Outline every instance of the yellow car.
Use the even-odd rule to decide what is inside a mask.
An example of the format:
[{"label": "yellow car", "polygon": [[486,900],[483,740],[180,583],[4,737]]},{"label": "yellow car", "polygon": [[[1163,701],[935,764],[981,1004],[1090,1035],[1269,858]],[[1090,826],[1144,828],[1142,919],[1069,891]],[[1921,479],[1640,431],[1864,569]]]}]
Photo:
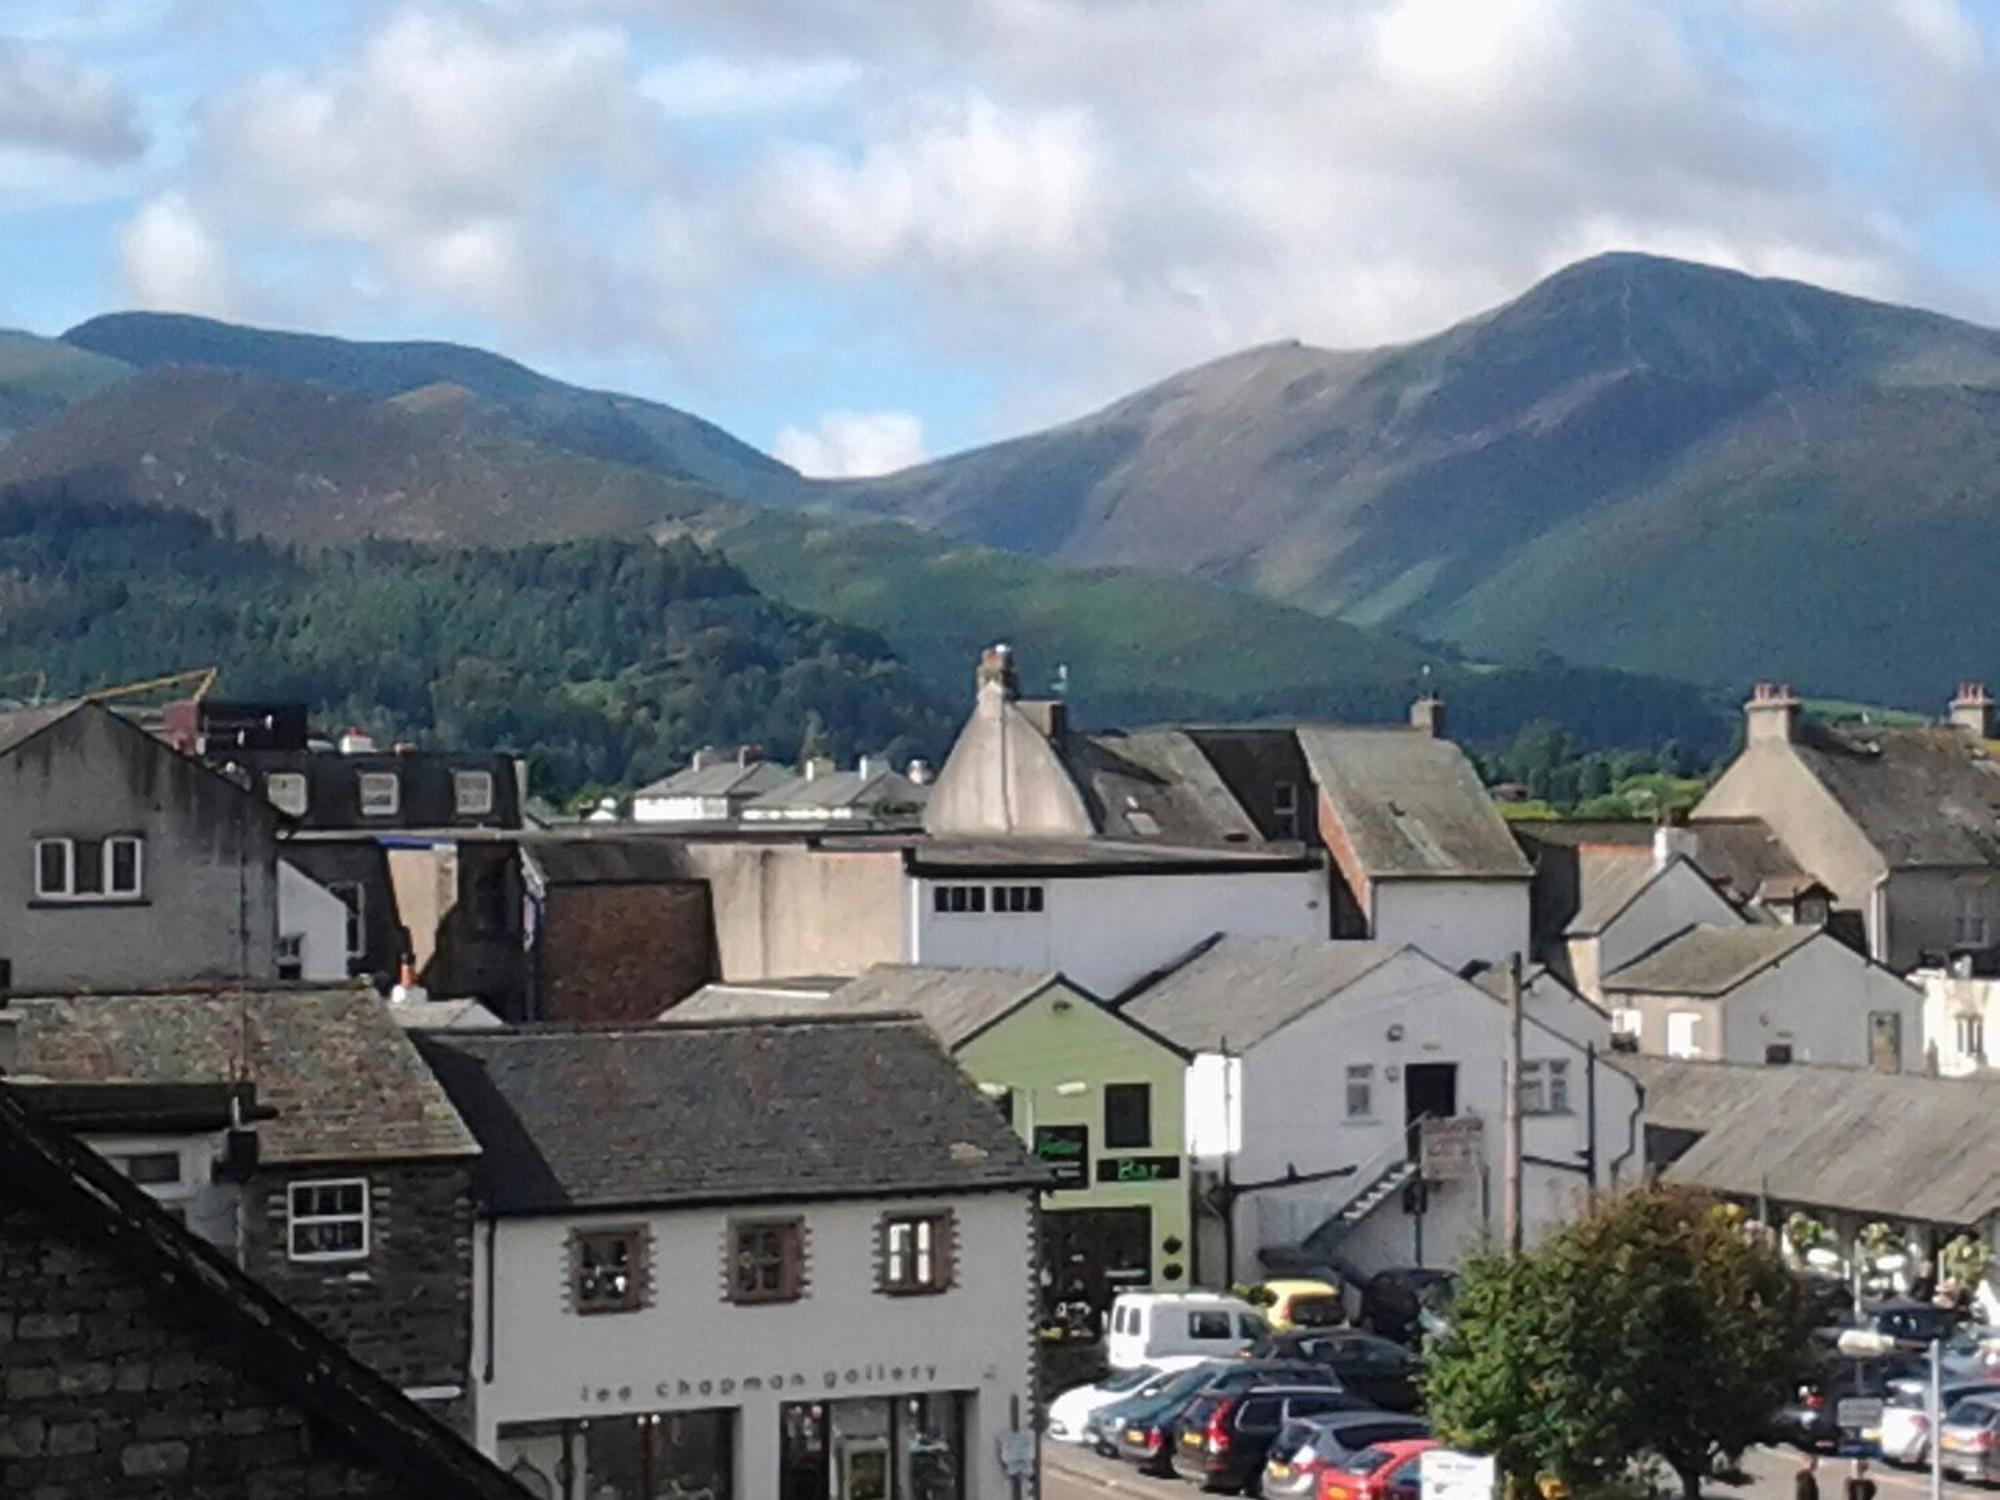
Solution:
[{"label": "yellow car", "polygon": [[1272,1332],[1280,1333],[1294,1330],[1343,1326],[1347,1320],[1342,1290],[1336,1285],[1319,1279],[1276,1279],[1263,1283],[1262,1290],[1273,1298],[1263,1313]]}]

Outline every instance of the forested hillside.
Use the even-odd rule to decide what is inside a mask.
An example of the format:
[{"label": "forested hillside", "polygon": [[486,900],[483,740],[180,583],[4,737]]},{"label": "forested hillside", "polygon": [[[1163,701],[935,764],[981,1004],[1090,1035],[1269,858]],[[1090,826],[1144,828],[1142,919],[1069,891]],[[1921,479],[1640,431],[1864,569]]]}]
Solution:
[{"label": "forested hillside", "polygon": [[812,714],[822,720],[829,749],[843,761],[862,751],[938,755],[954,724],[938,697],[877,636],[772,602],[725,560],[694,544],[600,539],[478,550],[378,541],[311,551],[227,534],[199,516],[138,506],[0,493],[0,693],[23,693],[39,672],[56,695],[187,667],[220,664],[224,695],[305,700],[322,719],[433,742],[530,750],[537,788],[561,796],[592,785],[640,782],[671,768],[701,744],[761,743],[775,756],[794,756]]}]

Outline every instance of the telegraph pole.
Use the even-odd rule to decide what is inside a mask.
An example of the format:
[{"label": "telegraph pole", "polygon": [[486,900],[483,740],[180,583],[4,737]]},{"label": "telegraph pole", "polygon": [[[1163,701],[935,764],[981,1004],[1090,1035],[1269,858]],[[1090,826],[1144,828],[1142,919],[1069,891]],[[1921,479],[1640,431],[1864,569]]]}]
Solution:
[{"label": "telegraph pole", "polygon": [[1504,1176],[1503,1181],[1503,1231],[1507,1252],[1518,1255],[1523,1246],[1523,1149],[1520,1086],[1523,1063],[1522,957],[1517,951],[1509,956],[1506,971],[1506,996],[1509,1012],[1508,1054],[1504,1070],[1503,1119]]}]

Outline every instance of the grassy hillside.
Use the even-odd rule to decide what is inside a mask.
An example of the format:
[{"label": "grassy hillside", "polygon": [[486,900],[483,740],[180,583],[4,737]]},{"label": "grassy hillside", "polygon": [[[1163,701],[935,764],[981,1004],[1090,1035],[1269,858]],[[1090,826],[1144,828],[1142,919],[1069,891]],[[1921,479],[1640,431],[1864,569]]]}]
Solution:
[{"label": "grassy hillside", "polygon": [[4,444],[15,432],[51,417],[68,404],[131,375],[131,368],[119,361],[53,340],[17,331],[0,329],[0,444]]}]

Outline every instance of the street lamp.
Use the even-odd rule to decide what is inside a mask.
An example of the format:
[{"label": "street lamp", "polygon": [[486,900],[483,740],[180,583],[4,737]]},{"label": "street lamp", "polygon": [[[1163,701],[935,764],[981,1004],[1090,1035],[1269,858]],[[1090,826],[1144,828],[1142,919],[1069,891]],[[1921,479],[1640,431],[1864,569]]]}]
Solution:
[{"label": "street lamp", "polygon": [[1841,1332],[1836,1345],[1841,1353],[1858,1358],[1877,1358],[1899,1352],[1928,1349],[1928,1396],[1929,1500],[1941,1500],[1943,1491],[1941,1449],[1942,1407],[1942,1335],[1928,1340],[1901,1340],[1874,1330],[1849,1329]]}]

